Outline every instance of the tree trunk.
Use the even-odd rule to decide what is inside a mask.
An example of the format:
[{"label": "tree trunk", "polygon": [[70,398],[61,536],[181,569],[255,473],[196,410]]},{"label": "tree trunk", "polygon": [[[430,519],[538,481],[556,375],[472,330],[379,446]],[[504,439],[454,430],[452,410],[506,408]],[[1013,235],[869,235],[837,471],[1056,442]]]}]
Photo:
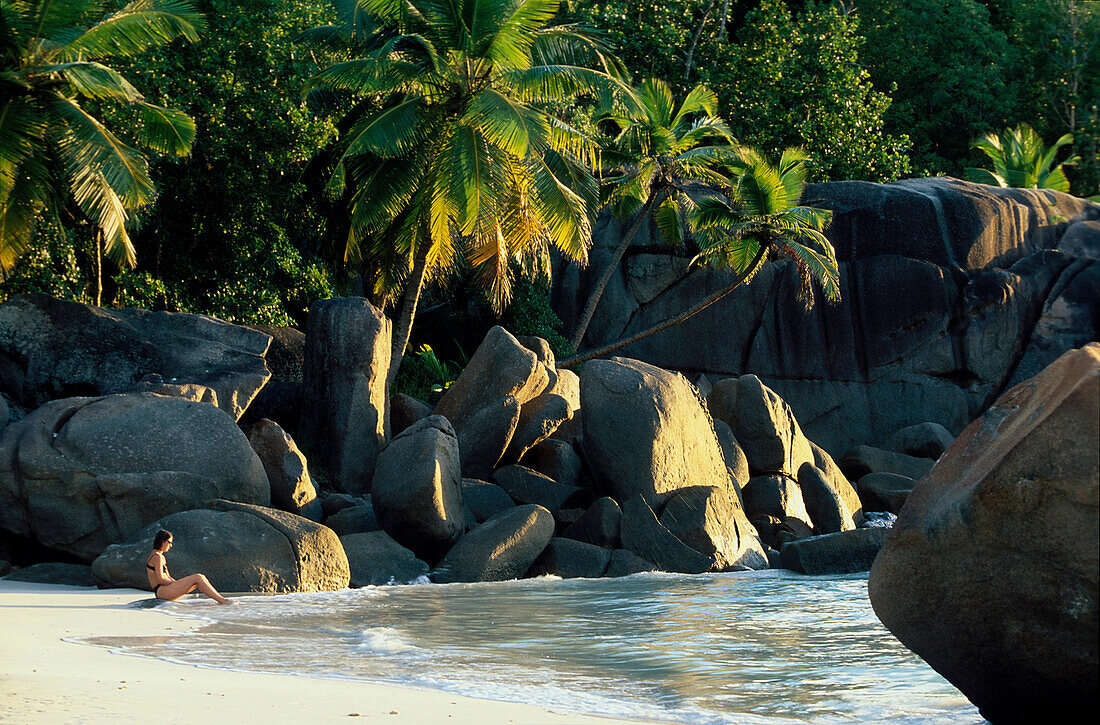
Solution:
[{"label": "tree trunk", "polygon": [[391,395],[394,383],[405,353],[414,320],[419,299],[426,276],[427,264],[428,244],[424,243],[414,262],[414,268],[403,293],[401,310],[396,324],[393,330],[390,367],[387,373],[386,388],[387,401]]},{"label": "tree trunk", "polygon": [[101,302],[103,287],[102,272],[103,262],[102,258],[103,254],[103,248],[102,231],[96,228],[93,234],[95,250],[95,263],[94,268],[96,281],[95,306],[101,306]]},{"label": "tree trunk", "polygon": [[619,349],[681,323],[710,306],[753,277],[763,263],[768,249],[767,245],[761,245],[759,252],[750,264],[747,271],[739,275],[731,284],[712,294],[686,310],[670,317],[642,331],[592,351],[572,356],[558,362],[558,367],[569,368],[591,359],[604,356]]},{"label": "tree trunk", "polygon": [[714,7],[716,0],[710,0],[694,33],[691,42],[687,51],[683,76],[684,80],[688,80],[693,61],[693,56],[705,24],[710,14]]},{"label": "tree trunk", "polygon": [[668,193],[667,189],[651,193],[644,206],[636,215],[634,220],[615,251],[612,259],[602,274],[593,290],[590,294],[585,307],[576,325],[571,340],[572,344],[575,350],[581,343],[604,291],[625,253],[640,229],[641,225],[649,215],[652,209],[657,203],[657,197],[660,196],[662,202]]}]

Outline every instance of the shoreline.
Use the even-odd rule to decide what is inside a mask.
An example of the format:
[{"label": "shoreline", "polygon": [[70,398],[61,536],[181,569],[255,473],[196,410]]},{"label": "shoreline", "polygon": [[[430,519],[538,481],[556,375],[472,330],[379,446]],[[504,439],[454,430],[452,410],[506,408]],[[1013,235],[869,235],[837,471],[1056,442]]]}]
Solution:
[{"label": "shoreline", "polygon": [[645,722],[554,712],[535,706],[466,697],[436,690],[349,680],[207,668],[146,657],[118,654],[104,647],[71,640],[94,636],[170,636],[202,626],[196,621],[155,610],[133,608],[133,603],[151,598],[150,593],[133,589],[100,589],[0,580],[0,721],[25,723],[94,722],[130,723],[183,722],[199,718],[207,722],[245,722],[253,718],[316,722],[373,720],[395,723],[451,722],[456,723],[604,724]]}]

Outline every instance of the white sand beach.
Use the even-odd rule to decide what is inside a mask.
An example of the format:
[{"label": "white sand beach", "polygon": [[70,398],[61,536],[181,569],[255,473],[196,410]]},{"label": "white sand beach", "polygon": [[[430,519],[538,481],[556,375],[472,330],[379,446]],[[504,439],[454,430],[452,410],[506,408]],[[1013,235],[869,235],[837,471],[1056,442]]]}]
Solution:
[{"label": "white sand beach", "polygon": [[101,590],[0,580],[0,723],[143,723],[358,722],[362,720],[389,723],[611,723],[615,720],[554,713],[531,706],[466,698],[442,692],[361,682],[208,669],[142,657],[114,654],[105,648],[67,640],[91,636],[141,636],[185,632],[197,623],[129,604],[151,597],[149,593],[131,589]]}]

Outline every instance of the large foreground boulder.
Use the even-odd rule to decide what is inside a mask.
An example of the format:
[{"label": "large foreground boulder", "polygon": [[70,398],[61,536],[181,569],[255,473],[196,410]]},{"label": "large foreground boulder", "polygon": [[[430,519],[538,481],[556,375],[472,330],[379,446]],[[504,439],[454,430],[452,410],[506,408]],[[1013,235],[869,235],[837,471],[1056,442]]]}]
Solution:
[{"label": "large foreground boulder", "polygon": [[730,487],[731,483],[721,448],[708,415],[693,386],[680,375],[632,359],[612,358],[586,362],[581,371],[582,421],[585,453],[597,475],[614,498],[624,502],[639,493],[650,507],[660,507],[678,491],[691,486]]},{"label": "large foreground boulder", "polygon": [[90,562],[110,544],[123,542],[155,520],[169,514],[199,506],[211,499],[222,498],[266,506],[270,501],[269,483],[261,462],[232,418],[212,405],[146,393],[55,400],[8,427],[0,441],[0,529]]},{"label": "large foreground boulder", "polygon": [[357,494],[368,491],[378,454],[386,439],[386,382],[391,350],[391,324],[384,314],[363,298],[322,299],[312,304],[308,317],[303,372],[302,418],[299,438],[312,455],[312,460],[327,472],[331,483],[337,490]]},{"label": "large foreground boulder", "polygon": [[536,505],[523,505],[502,512],[491,518],[463,537],[437,565],[435,580],[442,582],[504,581],[519,578],[525,574],[543,551],[553,536],[555,525],[553,515],[543,507]]},{"label": "large foreground boulder", "polygon": [[1098,707],[1098,597],[1100,482],[1100,343],[1065,354],[1036,377],[1014,387],[961,433],[930,473],[913,489],[869,576],[869,593],[875,612],[892,633],[962,691],[992,723],[1069,722]]},{"label": "large foreground boulder", "polygon": [[150,589],[145,567],[156,532],[161,529],[172,531],[175,544],[166,555],[169,572],[177,579],[193,573],[204,573],[216,588],[224,592],[309,592],[339,590],[348,586],[350,574],[347,558],[336,534],[326,527],[298,516],[273,509],[224,501],[213,501],[209,508],[181,512],[164,517],[137,533],[125,543],[110,546],[92,564],[92,573],[100,585]]},{"label": "large foreground boulder", "polygon": [[373,481],[372,503],[382,528],[399,543],[429,561],[435,561],[459,539],[468,526],[462,498],[458,443],[452,425],[442,416],[432,415],[411,426],[391,442],[379,457]]},{"label": "large foreground boulder", "polygon": [[201,315],[129,309],[107,309],[53,298],[42,294],[17,295],[0,305],[0,371],[0,386],[27,408],[35,408],[51,400],[76,396],[98,396],[129,391],[147,375],[160,375],[169,385],[206,387],[223,410],[237,420],[271,376],[264,358],[272,337],[262,332]]}]

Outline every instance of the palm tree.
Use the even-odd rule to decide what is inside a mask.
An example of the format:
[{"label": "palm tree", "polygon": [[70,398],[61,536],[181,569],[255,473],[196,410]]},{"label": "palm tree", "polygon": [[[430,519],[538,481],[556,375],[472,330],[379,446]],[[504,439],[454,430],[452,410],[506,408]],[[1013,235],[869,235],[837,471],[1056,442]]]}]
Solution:
[{"label": "palm tree", "polygon": [[717,115],[717,96],[704,85],[695,86],[676,110],[670,86],[662,80],[648,80],[634,91],[639,103],[636,109],[605,108],[596,118],[613,129],[614,135],[603,151],[603,162],[615,170],[603,180],[611,190],[608,203],[618,218],[635,216],[593,289],[570,337],[574,348],[580,345],[606,287],[643,223],[653,213],[660,234],[677,244],[683,240],[683,221],[695,206],[683,187],[687,180],[701,180],[724,186],[731,182],[719,169],[720,164],[731,160],[734,149],[730,130]]},{"label": "palm tree", "polygon": [[99,61],[109,57],[127,57],[181,37],[196,41],[203,22],[190,3],[183,0],[134,0],[114,13],[104,16],[104,2],[97,0],[0,0],[0,252],[0,270],[7,271],[30,243],[36,220],[44,213],[57,213],[62,203],[70,200],[95,229],[97,291],[96,304],[100,303],[103,252],[121,265],[134,266],[137,256],[126,229],[129,213],[152,200],[154,191],[145,155],[122,141],[81,103],[122,104],[131,114],[130,130],[143,146],[158,152],[186,156],[196,133],[193,120],[183,112],[149,103],[125,77]]},{"label": "palm tree", "polygon": [[727,190],[728,198],[709,196],[700,199],[691,218],[691,226],[698,236],[700,251],[691,264],[736,270],[737,275],[729,284],[688,308],[644,330],[594,350],[559,361],[562,367],[571,367],[590,359],[603,356],[683,322],[721,299],[753,277],[769,255],[794,262],[802,283],[798,293],[808,307],[813,301],[812,281],[817,280],[829,301],[840,300],[838,265],[832,245],[822,233],[831,221],[832,211],[797,205],[806,185],[806,153],[800,149],[787,149],[775,167],[755,149],[739,148],[737,160],[731,164],[737,178],[736,187]]},{"label": "palm tree", "polygon": [[1028,124],[1020,124],[1014,128],[1005,130],[1000,135],[989,132],[980,137],[973,145],[992,160],[993,170],[971,168],[967,170],[971,181],[1004,187],[1048,189],[1069,193],[1071,186],[1061,167],[1075,164],[1080,159],[1074,156],[1056,165],[1053,163],[1060,147],[1073,143],[1073,134],[1064,134],[1051,147],[1046,147],[1041,137]]},{"label": "palm tree", "polygon": [[[443,276],[452,270],[461,251],[477,273],[497,311],[508,301],[513,263],[546,260],[549,244],[577,263],[585,263],[599,187],[587,166],[595,161],[596,147],[585,135],[548,112],[549,106],[583,93],[629,101],[630,91],[619,79],[621,68],[592,34],[573,25],[548,26],[558,9],[559,0],[336,0],[343,22],[342,36],[363,53],[361,57],[333,65],[315,76],[313,87],[327,92],[346,93],[374,103],[352,123],[329,190],[345,195],[351,221],[341,254],[348,264],[366,260],[376,266],[375,292],[391,299],[400,292],[401,308],[395,328],[387,388],[391,389],[407,345],[421,291],[429,278]],[[331,29],[316,29],[315,38],[333,34]]]}]

